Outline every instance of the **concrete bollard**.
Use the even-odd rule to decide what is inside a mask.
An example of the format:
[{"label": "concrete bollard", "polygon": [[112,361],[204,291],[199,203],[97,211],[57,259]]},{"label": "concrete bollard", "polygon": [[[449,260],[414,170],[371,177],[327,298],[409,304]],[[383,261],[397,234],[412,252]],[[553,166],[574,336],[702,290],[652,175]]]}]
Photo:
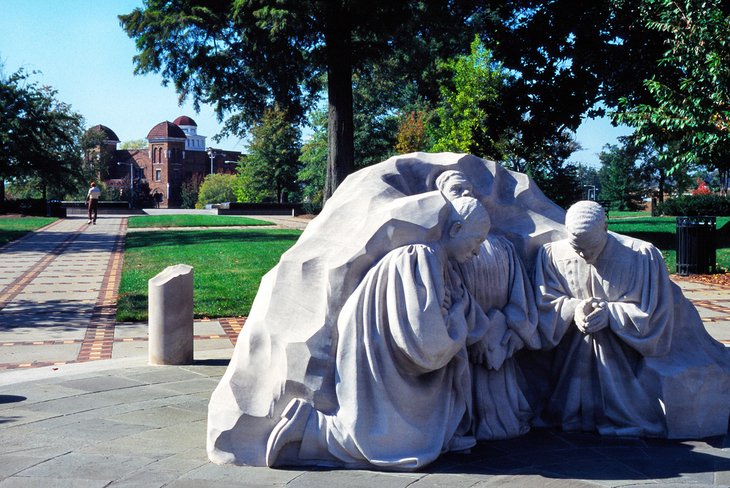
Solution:
[{"label": "concrete bollard", "polygon": [[149,363],[159,365],[181,365],[193,363],[193,267],[185,264],[179,264],[167,268],[148,281],[148,333]]}]

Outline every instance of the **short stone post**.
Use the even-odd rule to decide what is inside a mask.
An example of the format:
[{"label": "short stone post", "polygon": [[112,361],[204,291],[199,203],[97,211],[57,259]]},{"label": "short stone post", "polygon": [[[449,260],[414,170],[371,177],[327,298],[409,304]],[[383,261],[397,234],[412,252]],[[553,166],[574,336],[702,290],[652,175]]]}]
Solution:
[{"label": "short stone post", "polygon": [[159,365],[181,365],[193,363],[193,267],[185,264],[179,264],[167,268],[148,281],[148,333],[149,363]]}]

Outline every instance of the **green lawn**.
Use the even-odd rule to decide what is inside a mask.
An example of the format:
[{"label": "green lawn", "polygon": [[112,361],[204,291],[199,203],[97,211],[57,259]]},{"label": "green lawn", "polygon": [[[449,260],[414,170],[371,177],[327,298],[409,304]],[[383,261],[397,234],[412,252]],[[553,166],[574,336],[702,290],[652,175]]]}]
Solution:
[{"label": "green lawn", "polygon": [[209,227],[232,226],[250,226],[273,225],[271,222],[240,216],[195,215],[189,215],[181,214],[179,215],[160,215],[134,216],[129,218],[128,223],[128,228],[167,227]]},{"label": "green lawn", "polygon": [[258,288],[261,277],[279,261],[281,255],[295,243],[302,231],[283,229],[224,229],[193,231],[179,231],[169,230],[139,233],[131,233],[127,235],[123,270],[119,293],[117,321],[143,321],[147,319],[147,302],[148,280],[169,266],[177,264],[188,264],[194,267],[194,317],[219,317],[247,315]]},{"label": "green lawn", "polygon": [[[612,211],[609,223],[609,230],[651,242],[662,251],[669,271],[674,274],[676,268],[676,217],[645,217],[626,219],[616,219]],[[716,223],[717,233],[717,262],[718,270],[723,271],[730,269],[730,224],[730,217],[717,217]]]},{"label": "green lawn", "polygon": [[0,217],[0,246],[19,238],[28,233],[34,230],[49,224],[58,219],[51,217]]},{"label": "green lawn", "polygon": [[651,213],[648,211],[624,211],[612,210],[608,213],[611,219],[620,218],[626,218],[647,217],[651,217]]}]

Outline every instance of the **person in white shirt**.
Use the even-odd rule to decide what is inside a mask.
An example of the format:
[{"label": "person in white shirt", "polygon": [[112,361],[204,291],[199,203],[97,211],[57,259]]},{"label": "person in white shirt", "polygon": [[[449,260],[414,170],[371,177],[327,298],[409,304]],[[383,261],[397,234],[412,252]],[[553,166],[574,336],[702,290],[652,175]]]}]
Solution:
[{"label": "person in white shirt", "polygon": [[100,189],[96,185],[92,180],[86,198],[88,214],[88,224],[96,224],[97,217],[98,211],[98,203],[101,193]]}]

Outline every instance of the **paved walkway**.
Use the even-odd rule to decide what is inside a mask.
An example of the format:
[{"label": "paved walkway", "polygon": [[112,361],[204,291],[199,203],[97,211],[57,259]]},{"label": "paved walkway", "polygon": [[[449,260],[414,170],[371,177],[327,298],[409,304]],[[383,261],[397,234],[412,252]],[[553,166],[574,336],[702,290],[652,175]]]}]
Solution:
[{"label": "paved walkway", "polygon": [[[615,439],[586,434],[565,434],[541,429],[516,440],[485,443],[467,454],[445,456],[422,473],[398,474],[356,470],[294,470],[212,465],[204,452],[207,402],[227,363],[243,320],[224,319],[195,322],[195,365],[180,367],[147,366],[146,324],[120,324],[113,321],[126,224],[124,216],[103,216],[94,227],[80,219],[64,219],[0,249],[0,487],[119,487],[276,486],[302,487],[323,486],[447,487],[536,486],[730,486],[730,440],[727,436],[688,442],[625,438]],[[730,345],[730,289],[678,280],[701,314],[712,336]]]}]

